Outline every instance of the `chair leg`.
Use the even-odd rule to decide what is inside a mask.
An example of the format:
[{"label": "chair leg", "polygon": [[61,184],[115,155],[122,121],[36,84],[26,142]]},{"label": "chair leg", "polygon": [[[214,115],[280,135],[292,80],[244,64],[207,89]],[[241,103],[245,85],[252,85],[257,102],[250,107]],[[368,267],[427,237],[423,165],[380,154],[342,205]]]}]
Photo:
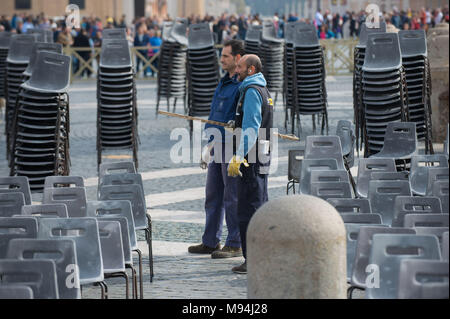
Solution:
[{"label": "chair leg", "polygon": [[131,276],[132,282],[132,298],[134,299],[138,299],[137,284],[137,274],[135,269],[133,265],[126,265],[126,269],[127,268],[131,270],[132,278]]},{"label": "chair leg", "polygon": [[152,224],[150,215],[147,214],[148,226],[146,233],[147,233],[147,240],[149,252],[149,257],[150,277],[150,282],[153,282],[154,273],[153,268],[153,260],[152,241]]},{"label": "chair leg", "polygon": [[113,273],[105,275],[106,277],[104,278],[116,278],[118,277],[123,278],[125,279],[126,289],[126,299],[129,299],[129,279],[128,274],[124,271],[125,272],[121,272]]},{"label": "chair leg", "polygon": [[101,299],[108,299],[108,292],[106,283],[104,281],[102,282],[98,282],[93,285],[96,286],[100,286],[101,290]]},{"label": "chair leg", "polygon": [[348,288],[347,291],[347,297],[348,299],[352,299],[353,291],[357,289],[361,291],[363,291],[365,290],[354,286],[352,286]]},{"label": "chair leg", "polygon": [[140,299],[143,299],[143,275],[142,258],[142,252],[138,249],[137,249],[133,251],[138,254],[138,256],[139,272],[140,290]]}]

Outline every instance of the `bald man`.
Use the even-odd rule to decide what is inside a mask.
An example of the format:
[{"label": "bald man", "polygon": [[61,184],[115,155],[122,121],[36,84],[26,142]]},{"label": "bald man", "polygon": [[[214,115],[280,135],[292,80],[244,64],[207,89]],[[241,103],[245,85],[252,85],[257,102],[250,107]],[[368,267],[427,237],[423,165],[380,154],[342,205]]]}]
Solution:
[{"label": "bald man", "polygon": [[[242,250],[244,258],[246,259],[246,235],[249,222],[256,210],[268,200],[268,175],[270,167],[270,130],[273,126],[273,102],[266,86],[266,81],[262,73],[262,63],[257,55],[244,55],[238,62],[236,71],[239,79],[242,83],[240,87],[240,95],[235,120],[235,129],[241,129],[239,146],[228,167],[228,175],[238,178],[238,215]],[[243,264],[232,269],[237,274],[247,274],[247,265],[245,260]]]}]

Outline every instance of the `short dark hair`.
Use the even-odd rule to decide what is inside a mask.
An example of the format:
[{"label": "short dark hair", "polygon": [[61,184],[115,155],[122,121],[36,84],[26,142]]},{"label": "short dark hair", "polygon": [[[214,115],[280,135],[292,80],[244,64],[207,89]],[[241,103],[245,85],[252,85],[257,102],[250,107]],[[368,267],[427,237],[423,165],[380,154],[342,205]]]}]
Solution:
[{"label": "short dark hair", "polygon": [[255,73],[259,73],[262,72],[262,65],[261,61],[259,57],[255,55],[247,55],[246,62],[248,68],[252,66],[256,67],[255,68]]},{"label": "short dark hair", "polygon": [[231,52],[233,56],[241,55],[241,56],[245,55],[245,51],[244,42],[240,40],[231,39],[233,40],[229,40],[224,43],[224,47],[230,46],[231,48]]}]

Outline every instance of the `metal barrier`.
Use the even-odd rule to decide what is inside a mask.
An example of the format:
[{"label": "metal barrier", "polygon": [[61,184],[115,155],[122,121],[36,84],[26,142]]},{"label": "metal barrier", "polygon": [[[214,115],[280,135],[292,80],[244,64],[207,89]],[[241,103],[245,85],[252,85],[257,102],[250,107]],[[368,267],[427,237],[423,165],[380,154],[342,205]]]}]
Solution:
[{"label": "metal barrier", "polygon": [[[325,59],[327,74],[332,76],[339,75],[353,75],[353,65],[354,49],[358,41],[345,39],[334,40],[321,40],[320,42],[325,49]],[[82,79],[81,75],[87,71],[96,76],[100,59],[101,47],[92,48],[64,47],[64,53],[72,57],[73,65],[79,66],[76,69],[72,68],[72,81]],[[160,56],[160,50],[150,58],[141,51],[149,51],[149,49],[158,50],[160,47],[131,47],[132,58],[136,68],[137,64],[136,61],[141,60],[143,65],[137,73],[138,78],[142,78],[143,71],[150,68],[156,75],[158,71],[154,64],[155,60]],[[89,58],[82,58],[83,52],[90,52]],[[215,47],[218,49],[222,48],[222,44]]]}]

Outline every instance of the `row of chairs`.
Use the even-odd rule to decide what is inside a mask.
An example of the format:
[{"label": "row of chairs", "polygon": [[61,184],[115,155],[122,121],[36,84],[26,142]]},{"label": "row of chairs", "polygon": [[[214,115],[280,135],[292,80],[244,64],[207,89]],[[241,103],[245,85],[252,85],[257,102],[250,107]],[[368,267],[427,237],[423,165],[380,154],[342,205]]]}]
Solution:
[{"label": "row of chairs", "polygon": [[[102,288],[102,298],[107,298],[108,288],[104,278],[123,277],[126,282],[126,296],[129,297],[129,278],[125,270],[131,268],[133,297],[138,298],[137,274],[133,264],[132,252],[137,253],[139,258],[140,297],[143,298],[143,283],[142,254],[137,245],[137,231],[145,229],[149,252],[151,282],[153,275],[153,260],[151,246],[151,221],[146,211],[141,177],[136,172],[132,162],[102,164],[100,171],[98,201],[87,202],[83,179],[79,177],[55,176],[46,179],[42,205],[31,206],[31,195],[26,177],[14,177],[0,178],[0,184],[6,188],[0,188],[0,227],[9,230],[0,234],[0,265],[5,261],[5,268],[0,267],[0,275],[6,275],[15,268],[30,276],[41,268],[28,268],[16,260],[17,245],[29,253],[35,251],[36,255],[26,258],[41,259],[54,259],[58,283],[58,294],[32,287],[34,298],[79,298],[81,294],[76,285],[62,283],[68,278],[67,267],[77,265],[79,279],[74,272],[72,279],[82,285],[95,284]],[[52,266],[44,265],[44,271],[51,277]],[[127,174],[113,174],[117,170],[127,169]],[[64,260],[54,257],[55,252],[64,255]],[[47,243],[58,238],[59,244]],[[14,239],[27,240],[14,244]],[[39,287],[43,283],[34,283]]]}]

